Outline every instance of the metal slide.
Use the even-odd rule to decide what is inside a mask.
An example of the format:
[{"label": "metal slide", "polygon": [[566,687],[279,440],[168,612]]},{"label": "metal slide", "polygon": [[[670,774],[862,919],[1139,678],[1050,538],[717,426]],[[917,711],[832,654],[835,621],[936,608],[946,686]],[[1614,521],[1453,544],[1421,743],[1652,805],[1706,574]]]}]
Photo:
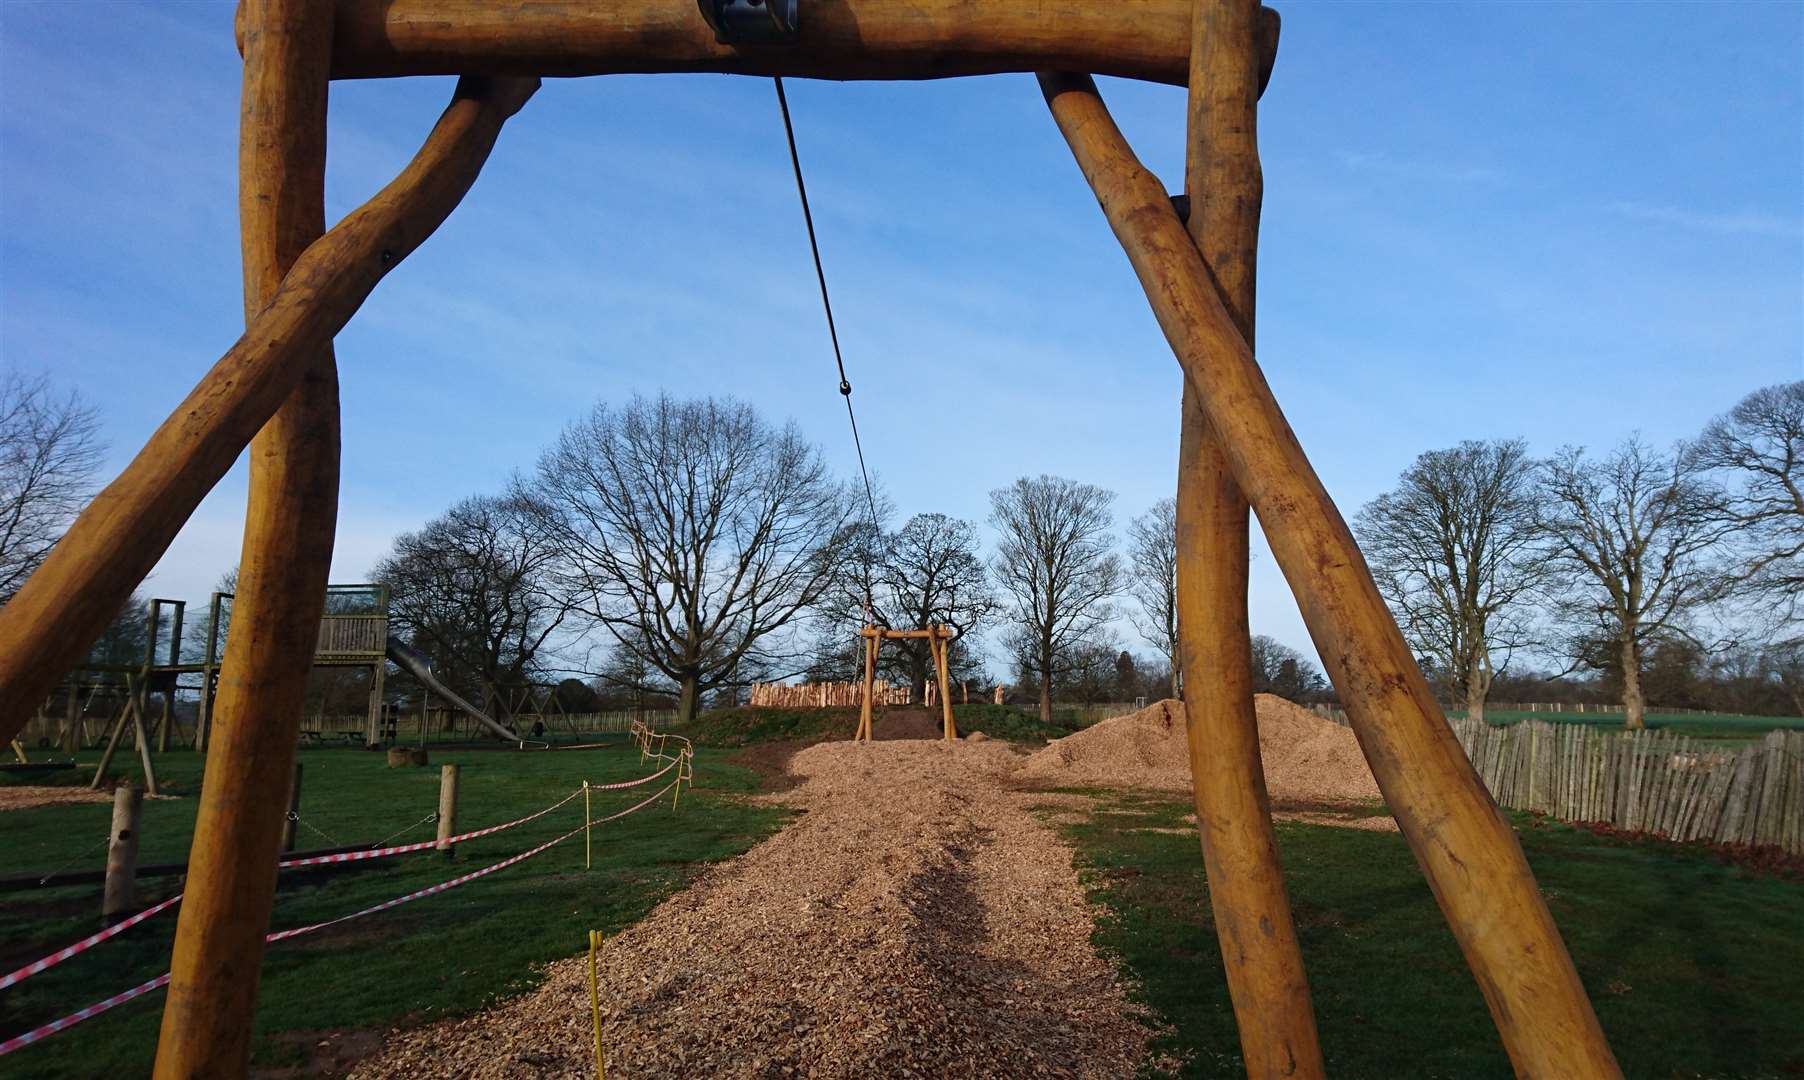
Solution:
[{"label": "metal slide", "polygon": [[517,733],[496,721],[441,683],[434,676],[430,660],[426,656],[394,637],[389,637],[385,645],[388,659],[410,674],[432,693],[444,699],[473,718],[491,733],[510,742],[518,743],[522,740]]}]

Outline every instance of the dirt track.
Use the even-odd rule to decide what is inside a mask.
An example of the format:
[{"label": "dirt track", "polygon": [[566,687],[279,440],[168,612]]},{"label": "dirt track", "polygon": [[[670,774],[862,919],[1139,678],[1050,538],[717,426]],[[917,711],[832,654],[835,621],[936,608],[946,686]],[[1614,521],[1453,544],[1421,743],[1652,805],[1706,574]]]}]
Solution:
[{"label": "dirt track", "polygon": [[[1062,841],[1027,809],[1047,798],[1009,789],[999,779],[1021,762],[1017,753],[997,743],[894,741],[862,746],[837,741],[806,748],[790,762],[802,784],[775,798],[807,811],[783,832],[707,875],[606,946],[603,978],[604,1036],[610,1076],[1025,1077],[1132,1077],[1149,1033],[1127,1008],[1116,972],[1089,945],[1093,919]],[[587,1077],[594,1071],[584,957],[555,963],[541,989],[468,1019],[395,1034],[385,1049],[353,1070],[356,1077]]]}]

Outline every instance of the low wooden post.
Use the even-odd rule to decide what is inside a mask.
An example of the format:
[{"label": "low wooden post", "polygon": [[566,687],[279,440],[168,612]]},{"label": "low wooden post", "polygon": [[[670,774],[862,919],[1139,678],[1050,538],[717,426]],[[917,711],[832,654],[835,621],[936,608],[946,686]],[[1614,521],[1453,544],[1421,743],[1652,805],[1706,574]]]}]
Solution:
[{"label": "low wooden post", "polygon": [[303,767],[298,761],[294,764],[286,804],[286,810],[282,835],[281,851],[290,852],[295,850],[298,827],[298,814],[301,796]]},{"label": "low wooden post", "polygon": [[585,779],[583,783],[583,787],[585,822],[584,830],[585,844],[585,870],[589,870],[592,865],[592,857],[591,836],[593,819],[591,805],[591,792],[589,782]]},{"label": "low wooden post", "polygon": [[[457,813],[459,766],[455,764],[442,765],[437,818],[437,850],[449,856],[454,852],[450,839],[455,833]],[[585,793],[587,788],[585,780]]]},{"label": "low wooden post", "polygon": [[1136,159],[1087,75],[1041,74],[1048,105],[1137,275],[1238,485],[1252,504],[1344,705],[1365,757],[1449,924],[1492,1014],[1512,1065],[1520,1077],[1571,1080],[1622,1075],[1515,836],[1458,745],[1348,529],[1287,423],[1161,182]]},{"label": "low wooden post", "polygon": [[109,926],[134,913],[140,903],[135,885],[135,868],[143,792],[129,781],[123,781],[115,789],[103,895],[103,918]]}]

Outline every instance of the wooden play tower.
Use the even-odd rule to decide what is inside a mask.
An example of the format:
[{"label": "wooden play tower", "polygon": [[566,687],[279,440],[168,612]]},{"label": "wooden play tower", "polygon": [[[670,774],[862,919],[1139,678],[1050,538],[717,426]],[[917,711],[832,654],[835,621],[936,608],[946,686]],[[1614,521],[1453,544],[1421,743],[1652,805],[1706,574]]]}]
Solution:
[{"label": "wooden play tower", "polygon": [[[236,25],[244,62],[239,186],[247,330],[78,520],[0,617],[0,745],[5,743],[127,600],[207,493],[248,445],[251,483],[237,602],[225,655],[155,1071],[162,1078],[242,1075],[248,1063],[255,995],[283,822],[275,791],[290,777],[304,682],[315,651],[339,498],[339,407],[332,339],[379,282],[434,231],[473,183],[505,123],[549,76],[688,71],[843,79],[915,79],[1035,71],[1052,114],[1123,247],[1185,376],[1177,482],[1181,643],[1197,815],[1224,963],[1250,1077],[1323,1075],[1313,1011],[1273,840],[1252,705],[1246,603],[1249,503],[1292,589],[1364,752],[1483,993],[1517,1074],[1551,1080],[1619,1075],[1613,1057],[1516,839],[1456,743],[1339,513],[1295,439],[1253,356],[1254,276],[1262,181],[1256,143],[1256,103],[1277,51],[1278,17],[1252,0],[392,0],[243,0]],[[327,231],[322,198],[330,79],[459,74],[451,103],[409,166],[375,197]],[[1124,141],[1088,72],[1189,87],[1185,197],[1175,200]]]}]

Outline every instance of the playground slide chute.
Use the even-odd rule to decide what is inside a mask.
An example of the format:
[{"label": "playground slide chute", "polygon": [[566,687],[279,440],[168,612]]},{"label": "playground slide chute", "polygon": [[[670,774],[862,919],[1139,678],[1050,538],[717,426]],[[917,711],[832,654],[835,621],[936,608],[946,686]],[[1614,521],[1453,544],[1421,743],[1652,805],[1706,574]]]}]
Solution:
[{"label": "playground slide chute", "polygon": [[394,637],[388,637],[386,644],[387,658],[415,678],[431,693],[442,698],[469,715],[490,732],[510,742],[520,742],[520,735],[493,719],[437,680],[433,673],[431,662],[428,657]]}]

